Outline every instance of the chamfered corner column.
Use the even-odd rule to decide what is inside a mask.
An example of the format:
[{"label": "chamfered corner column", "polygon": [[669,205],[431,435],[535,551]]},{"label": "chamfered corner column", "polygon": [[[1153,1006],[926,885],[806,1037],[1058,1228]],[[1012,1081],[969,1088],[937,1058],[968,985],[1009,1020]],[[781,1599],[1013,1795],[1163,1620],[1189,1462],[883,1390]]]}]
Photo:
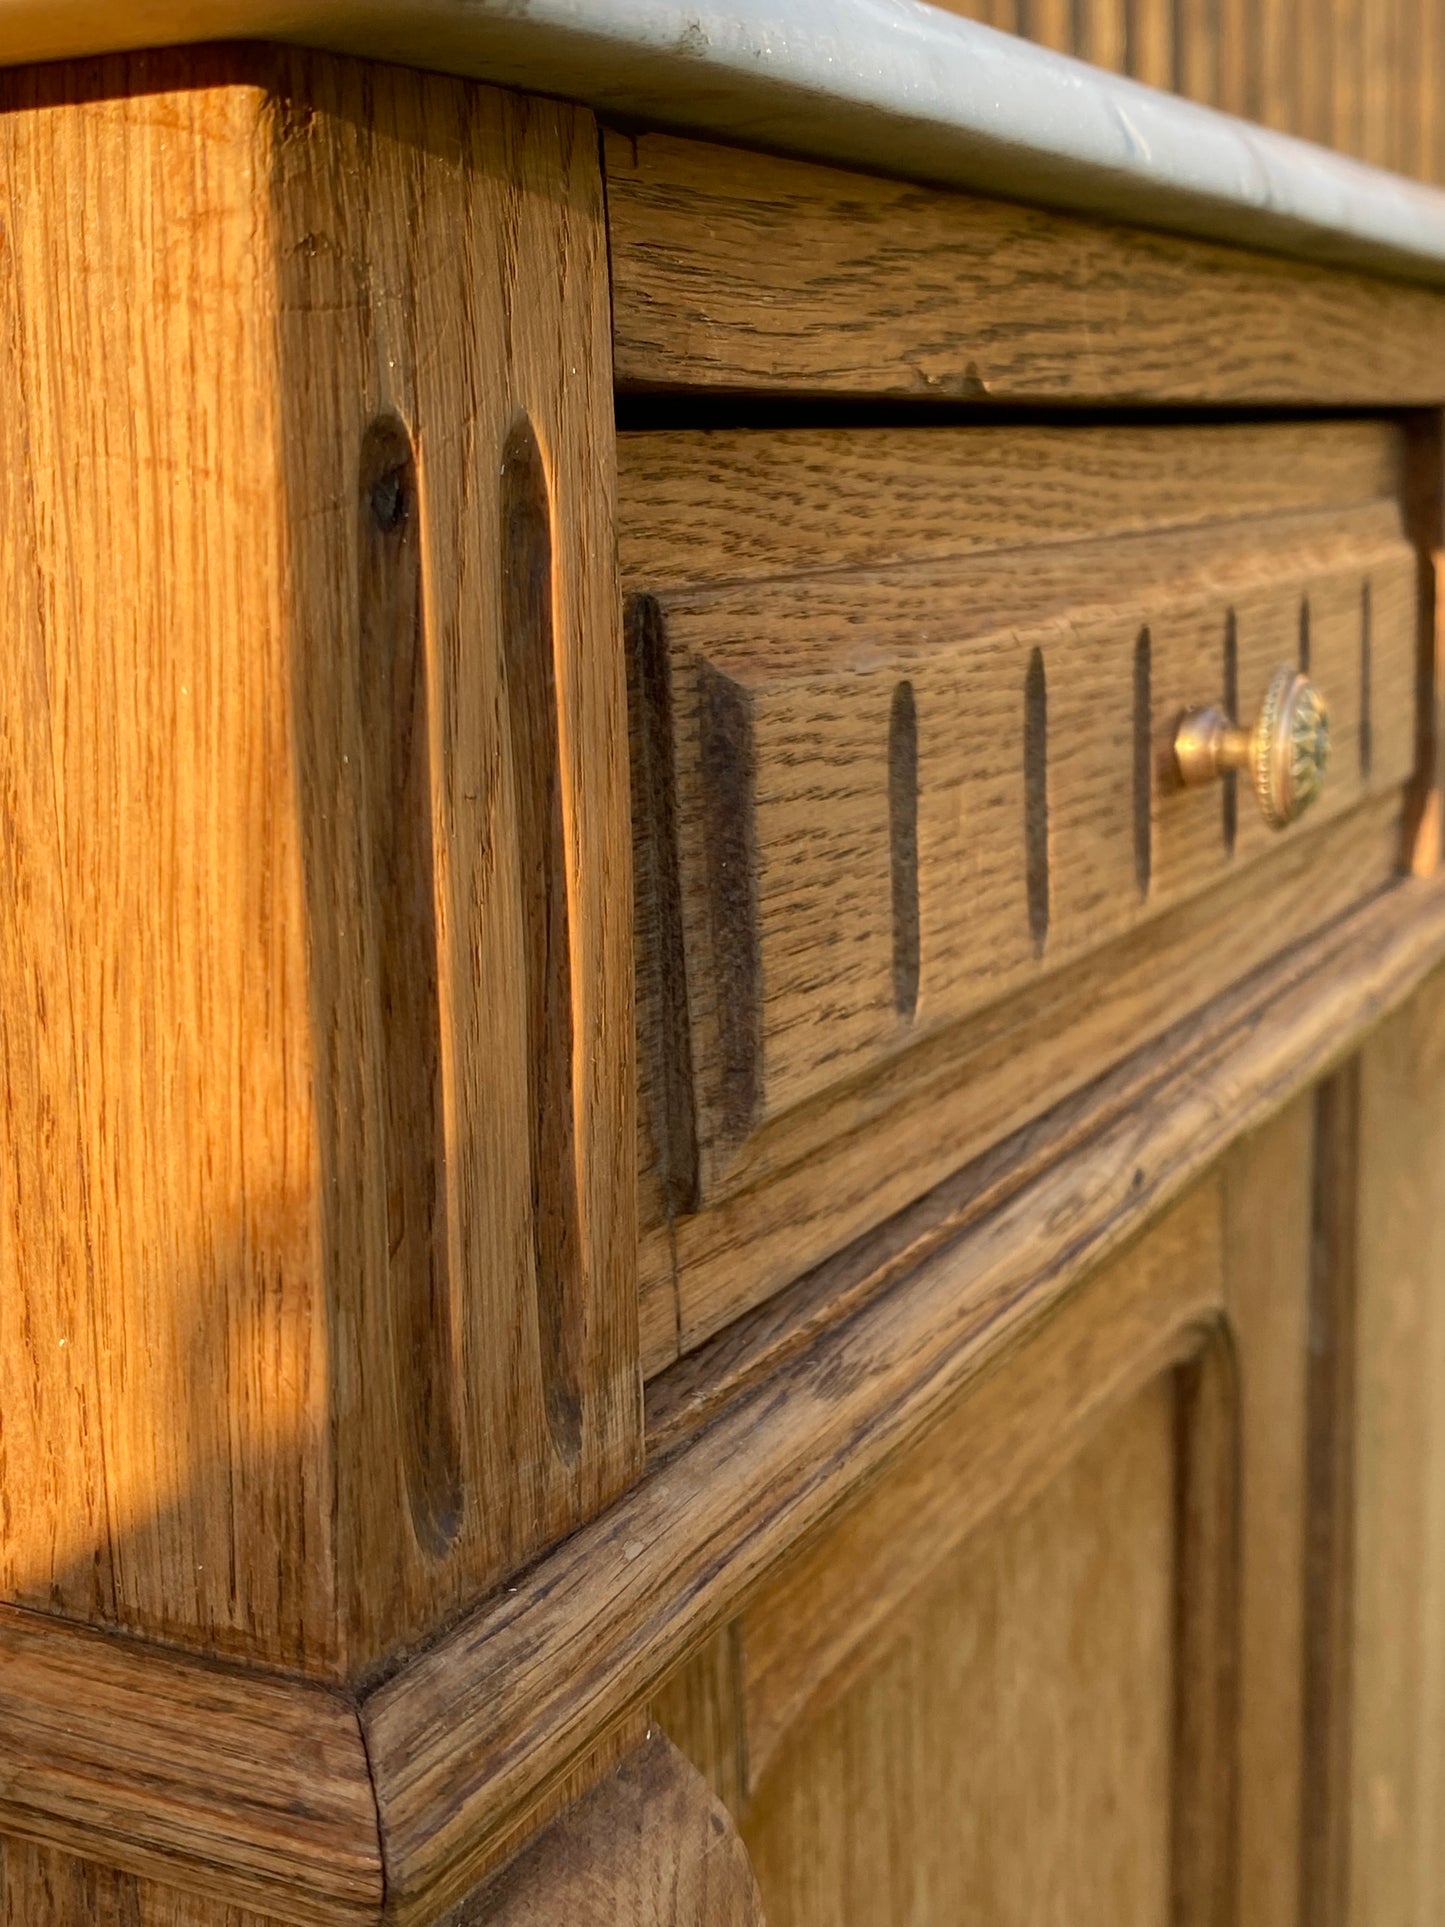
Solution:
[{"label": "chamfered corner column", "polygon": [[[96,1918],[95,1868],[269,1919],[375,1919],[386,1881],[354,1695],[624,1489],[641,1468],[627,726],[613,522],[614,441],[606,244],[597,132],[588,112],[437,75],[259,46],[184,50],[0,74],[0,162],[8,192],[0,275],[0,360],[10,401],[1,428],[0,792],[7,885],[0,902],[0,1148],[8,1175],[0,1231],[0,1635],[25,1648],[0,1746],[0,1832],[26,1923]],[[187,1764],[190,1730],[208,1730],[217,1772]],[[304,1769],[321,1804],[287,1836]],[[135,1774],[106,1749],[111,1715],[130,1737]],[[98,1632],[111,1699],[72,1689],[95,1674]],[[70,1885],[44,1854],[93,1868]]]}]

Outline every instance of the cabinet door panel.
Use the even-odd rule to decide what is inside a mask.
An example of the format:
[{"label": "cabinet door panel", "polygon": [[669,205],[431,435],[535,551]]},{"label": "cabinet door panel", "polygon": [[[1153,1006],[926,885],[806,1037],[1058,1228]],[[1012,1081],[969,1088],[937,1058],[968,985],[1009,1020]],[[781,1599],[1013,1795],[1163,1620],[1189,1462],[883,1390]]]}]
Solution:
[{"label": "cabinet door panel", "polygon": [[1306,1844],[1337,1838],[1347,1794],[1329,1762],[1310,1764],[1308,1734],[1339,1729],[1339,1681],[1330,1666],[1350,1587],[1349,1479],[1337,1477],[1337,1448],[1351,1445],[1348,1350],[1353,1341],[1359,1069],[1352,1063],[1235,1145],[1206,1178],[1117,1259],[1091,1276],[784,1571],[662,1693],[654,1714],[741,1820],[772,1927],[867,1923],[1170,1922],[1172,1927],[1295,1927],[1322,1898]]},{"label": "cabinet door panel", "polygon": [[886,1927],[976,1919],[997,1927],[1070,1927],[1115,1921],[1162,1927],[1169,1917],[1171,1744],[1174,1694],[1175,1398],[1171,1376],[1135,1399],[1036,1500],[968,1543],[908,1605],[873,1664],[819,1720],[802,1725],[774,1758],[744,1827],[771,1927]]}]

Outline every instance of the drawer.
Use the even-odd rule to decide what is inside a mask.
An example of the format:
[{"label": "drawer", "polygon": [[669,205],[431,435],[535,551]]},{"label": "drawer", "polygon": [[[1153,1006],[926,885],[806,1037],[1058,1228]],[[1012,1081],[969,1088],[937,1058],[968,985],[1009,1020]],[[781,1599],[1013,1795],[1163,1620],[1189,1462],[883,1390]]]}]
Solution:
[{"label": "drawer", "polygon": [[[1186,427],[861,429],[628,434],[621,439],[621,534],[632,670],[645,1217],[666,1236],[643,1268],[656,1361],[703,1337],[1255,967],[1388,881],[1399,863],[1402,805],[1416,756],[1417,560],[1404,525],[1402,431],[1387,421]],[[1182,712],[1209,703],[1251,720],[1280,664],[1304,669],[1328,699],[1332,749],[1324,792],[1299,823],[1271,829],[1243,776],[1188,790],[1177,779],[1172,740]]]}]

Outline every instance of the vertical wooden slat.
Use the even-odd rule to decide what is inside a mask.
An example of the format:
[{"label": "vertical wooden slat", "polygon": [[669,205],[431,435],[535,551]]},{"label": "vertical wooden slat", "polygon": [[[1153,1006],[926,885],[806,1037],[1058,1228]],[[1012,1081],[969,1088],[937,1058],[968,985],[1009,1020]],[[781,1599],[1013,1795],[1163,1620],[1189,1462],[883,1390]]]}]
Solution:
[{"label": "vertical wooden slat", "polygon": [[1438,974],[1366,1044],[1360,1059],[1357,1341],[1354,1456],[1354,1658],[1349,1802],[1350,1846],[1347,1920],[1377,1927],[1411,1927],[1440,1917],[1445,1795],[1445,1426],[1439,1387],[1445,1383],[1445,1219],[1439,1204],[1445,1185],[1445,980]]},{"label": "vertical wooden slat", "polygon": [[1332,127],[1331,101],[1333,78],[1333,21],[1330,0],[1296,0],[1297,18],[1295,37],[1298,77],[1296,94],[1297,108],[1294,123],[1287,130],[1323,144],[1330,142]]},{"label": "vertical wooden slat", "polygon": [[1085,0],[1085,31],[1078,49],[1080,56],[1110,71],[1124,73],[1128,68],[1128,35],[1127,0]]},{"label": "vertical wooden slat", "polygon": [[1221,87],[1221,58],[1219,0],[1175,0],[1176,42],[1174,64],[1174,87],[1187,97],[1209,105],[1218,104]]},{"label": "vertical wooden slat", "polygon": [[1176,1372],[1176,1430],[1175,1741],[1172,1818],[1172,1921],[1179,1927],[1232,1927],[1237,1880],[1240,1551],[1240,1486],[1238,1354],[1223,1326],[1210,1331],[1200,1352]]},{"label": "vertical wooden slat", "polygon": [[1354,1521],[1356,1309],[1358,1238],[1356,1201],[1360,1127],[1358,1059],[1320,1086],[1316,1097],[1307,1448],[1306,1614],[1301,1887],[1303,1917],[1319,1927],[1345,1927],[1348,1906],[1355,1547]]},{"label": "vertical wooden slat", "polygon": [[1360,157],[1364,150],[1365,73],[1364,64],[1366,54],[1362,17],[1364,0],[1331,0],[1331,90],[1332,106],[1329,144],[1350,156]]},{"label": "vertical wooden slat", "polygon": [[1074,51],[1075,29],[1075,0],[1018,0],[1018,25],[1016,30],[1026,34],[1034,42],[1060,52],[1070,53]]},{"label": "vertical wooden slat", "polygon": [[1253,116],[1266,125],[1285,131],[1298,131],[1301,124],[1299,85],[1301,79],[1299,57],[1300,17],[1305,0],[1256,0],[1257,14],[1256,40],[1253,54],[1257,92]]},{"label": "vertical wooden slat", "polygon": [[1445,184],[1445,74],[1441,71],[1445,58],[1445,0],[1422,0],[1427,21],[1428,39],[1421,55],[1422,64],[1428,67],[1429,134],[1425,157],[1425,176],[1437,184]]},{"label": "vertical wooden slat", "polygon": [[1169,89],[1175,86],[1173,7],[1158,0],[1126,0],[1128,71],[1132,77],[1149,85]]},{"label": "vertical wooden slat", "polygon": [[1226,112],[1247,117],[1255,116],[1258,112],[1256,38],[1257,12],[1254,0],[1218,0],[1219,88],[1216,104]]},{"label": "vertical wooden slat", "polygon": [[1306,1407],[1312,1229],[1313,1099],[1307,1095],[1230,1152],[1224,1167],[1224,1249],[1227,1304],[1238,1360],[1242,1513],[1240,1558],[1238,1919],[1249,1927],[1300,1927],[1299,1897],[1305,1612]]}]

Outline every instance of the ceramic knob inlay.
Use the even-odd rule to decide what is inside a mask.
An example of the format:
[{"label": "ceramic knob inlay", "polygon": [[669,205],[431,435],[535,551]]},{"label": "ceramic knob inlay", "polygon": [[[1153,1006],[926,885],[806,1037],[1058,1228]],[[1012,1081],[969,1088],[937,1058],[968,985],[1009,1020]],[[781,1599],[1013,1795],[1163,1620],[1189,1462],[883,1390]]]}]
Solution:
[{"label": "ceramic knob inlay", "polygon": [[1321,792],[1328,760],[1329,724],[1325,699],[1307,677],[1289,665],[1281,665],[1273,675],[1256,722],[1251,730],[1238,728],[1218,707],[1190,711],[1179,721],[1174,740],[1174,759],[1181,782],[1187,787],[1202,786],[1234,770],[1247,771],[1261,812],[1272,828],[1281,829],[1298,819]]}]

